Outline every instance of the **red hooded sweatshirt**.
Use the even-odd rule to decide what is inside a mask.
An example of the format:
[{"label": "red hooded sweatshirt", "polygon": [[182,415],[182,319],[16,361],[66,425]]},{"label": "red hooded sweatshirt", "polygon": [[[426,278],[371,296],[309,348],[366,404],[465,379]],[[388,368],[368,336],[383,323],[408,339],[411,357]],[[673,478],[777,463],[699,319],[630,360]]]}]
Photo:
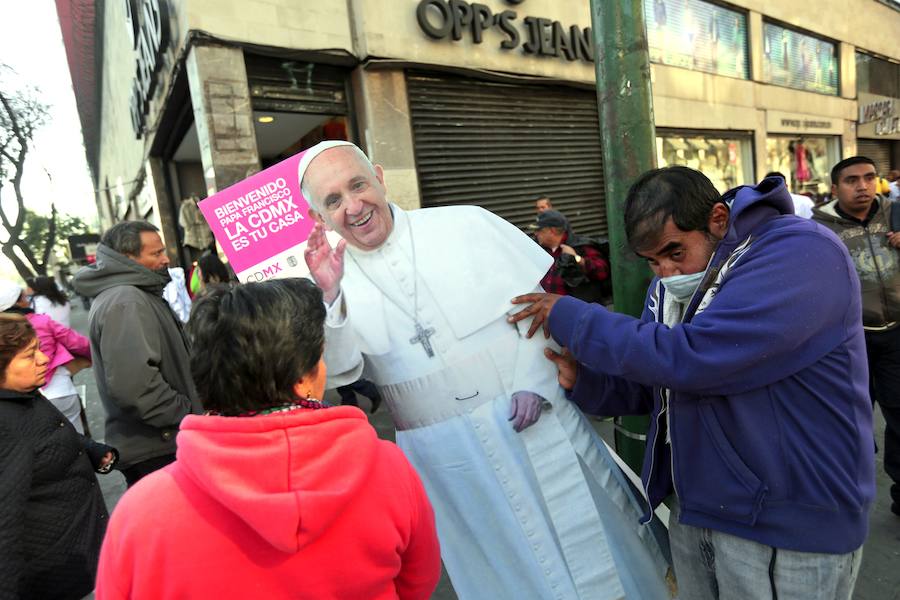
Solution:
[{"label": "red hooded sweatshirt", "polygon": [[255,417],[187,416],[177,437],[177,462],[142,479],[123,496],[112,515],[102,547],[96,589],[97,599],[282,599],[424,599],[430,596],[440,577],[440,561],[433,512],[418,476],[395,444],[378,439],[363,413],[355,407],[335,407],[322,410],[301,409]]}]

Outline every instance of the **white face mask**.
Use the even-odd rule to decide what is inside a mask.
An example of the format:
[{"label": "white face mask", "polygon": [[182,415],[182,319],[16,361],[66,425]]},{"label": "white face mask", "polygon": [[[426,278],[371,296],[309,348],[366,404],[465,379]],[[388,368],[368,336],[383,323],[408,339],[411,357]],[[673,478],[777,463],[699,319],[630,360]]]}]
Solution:
[{"label": "white face mask", "polygon": [[696,273],[685,275],[677,275],[661,278],[661,282],[665,287],[667,293],[671,294],[678,302],[683,304],[688,302],[701,282],[705,274],[705,270]]}]

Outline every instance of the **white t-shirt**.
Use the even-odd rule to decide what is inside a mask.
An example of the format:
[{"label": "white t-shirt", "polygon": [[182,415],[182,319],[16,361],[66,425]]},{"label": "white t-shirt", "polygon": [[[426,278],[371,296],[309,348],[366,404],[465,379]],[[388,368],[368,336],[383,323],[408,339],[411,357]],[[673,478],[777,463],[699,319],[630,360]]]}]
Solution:
[{"label": "white t-shirt", "polygon": [[68,303],[62,305],[54,304],[51,300],[44,296],[34,296],[34,311],[38,314],[45,314],[58,323],[70,329],[70,304]]},{"label": "white t-shirt", "polygon": [[794,205],[795,215],[808,219],[812,218],[814,203],[811,199],[806,196],[790,193]]},{"label": "white t-shirt", "polygon": [[71,375],[64,365],[60,365],[55,371],[51,379],[41,390],[42,395],[49,400],[74,395],[78,393],[72,381]]}]

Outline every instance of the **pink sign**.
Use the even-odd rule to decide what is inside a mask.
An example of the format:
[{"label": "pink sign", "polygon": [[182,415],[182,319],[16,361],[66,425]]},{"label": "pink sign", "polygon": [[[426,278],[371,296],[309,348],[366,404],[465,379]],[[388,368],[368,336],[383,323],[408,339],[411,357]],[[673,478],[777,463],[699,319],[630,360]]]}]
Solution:
[{"label": "pink sign", "polygon": [[297,176],[299,163],[304,153],[301,152],[224,190],[198,203],[200,209],[241,282],[260,281],[274,277],[302,276],[306,272],[302,250],[315,222],[308,214],[309,206],[302,194]]}]

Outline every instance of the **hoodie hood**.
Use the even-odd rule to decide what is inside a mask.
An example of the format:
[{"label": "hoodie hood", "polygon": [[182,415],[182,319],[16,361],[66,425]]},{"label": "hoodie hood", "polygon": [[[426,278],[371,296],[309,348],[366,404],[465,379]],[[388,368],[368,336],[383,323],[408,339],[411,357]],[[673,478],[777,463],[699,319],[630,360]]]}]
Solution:
[{"label": "hoodie hood", "polygon": [[789,192],[783,179],[779,177],[767,177],[755,186],[744,185],[734,188],[726,192],[722,199],[730,208],[729,228],[723,242],[728,243],[738,243],[747,237],[757,225],[775,216],[780,215],[794,214],[794,206]]},{"label": "hoodie hood", "polygon": [[271,545],[282,552],[294,553],[321,537],[340,514],[355,500],[368,481],[378,450],[378,438],[362,412],[354,407],[332,407],[321,410],[298,410],[254,417],[187,416],[182,421],[177,439],[177,461],[187,475],[196,485],[243,521]]},{"label": "hoodie hood", "polygon": [[126,285],[133,286],[155,295],[161,295],[163,289],[170,280],[168,272],[164,274],[150,270],[124,255],[117,252],[102,243],[97,246],[96,263],[82,268],[78,271],[73,279],[73,287],[78,294],[92,298],[109,288]]},{"label": "hoodie hood", "polygon": [[[721,197],[730,210],[728,228],[723,238],[715,248],[706,269],[706,274],[698,287],[701,293],[694,294],[683,316],[683,322],[690,322],[710,287],[718,277],[724,264],[739,247],[747,248],[747,239],[761,226],[782,215],[794,215],[794,204],[783,179],[779,177],[767,177],[755,186],[739,186],[728,191]],[[654,304],[658,310],[650,309],[656,316],[665,304],[664,286],[658,285],[659,278],[655,278],[651,283],[651,289],[655,291]]]}]

